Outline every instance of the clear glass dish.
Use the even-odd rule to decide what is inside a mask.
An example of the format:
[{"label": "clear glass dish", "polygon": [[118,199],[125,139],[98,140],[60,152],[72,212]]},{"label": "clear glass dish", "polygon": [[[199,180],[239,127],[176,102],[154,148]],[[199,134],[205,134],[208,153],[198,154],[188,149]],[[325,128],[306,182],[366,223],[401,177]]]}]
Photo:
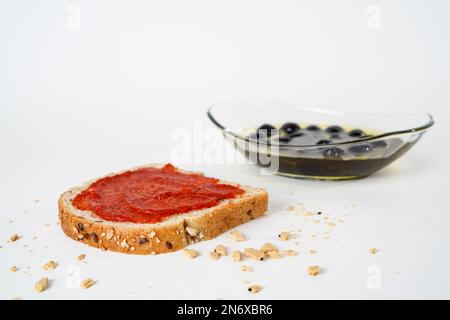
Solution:
[{"label": "clear glass dish", "polygon": [[[210,107],[207,114],[215,126],[221,130],[225,138],[229,141],[253,163],[266,168],[276,174],[300,178],[335,180],[352,179],[365,177],[385,167],[406,153],[435,122],[430,114],[375,114],[339,111],[335,111],[264,100],[250,99],[241,99],[216,104]],[[301,135],[309,139],[298,138],[289,140],[289,143],[282,142],[282,135],[265,139],[256,138],[257,129],[263,124],[273,124],[276,128],[275,132],[280,132],[279,127],[286,122],[293,122],[299,124],[303,131]],[[312,142],[312,133],[303,128],[312,124],[317,125],[322,134],[328,126],[336,125],[346,128],[346,139],[341,141],[335,140],[324,145],[318,145]],[[350,129],[362,129],[365,133],[362,137],[349,138],[348,133]]]}]

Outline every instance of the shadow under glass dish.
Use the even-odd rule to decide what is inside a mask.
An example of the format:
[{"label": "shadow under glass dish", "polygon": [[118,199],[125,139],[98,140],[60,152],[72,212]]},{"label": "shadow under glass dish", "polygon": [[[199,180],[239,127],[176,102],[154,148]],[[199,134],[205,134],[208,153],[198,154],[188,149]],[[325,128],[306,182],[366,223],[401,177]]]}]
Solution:
[{"label": "shadow under glass dish", "polygon": [[272,171],[276,174],[300,178],[335,180],[352,179],[365,177],[383,168],[405,154],[435,122],[430,115],[399,115],[393,114],[383,115],[325,110],[261,100],[236,100],[212,106],[208,111],[208,117],[222,132],[225,138],[229,141],[253,163]]}]

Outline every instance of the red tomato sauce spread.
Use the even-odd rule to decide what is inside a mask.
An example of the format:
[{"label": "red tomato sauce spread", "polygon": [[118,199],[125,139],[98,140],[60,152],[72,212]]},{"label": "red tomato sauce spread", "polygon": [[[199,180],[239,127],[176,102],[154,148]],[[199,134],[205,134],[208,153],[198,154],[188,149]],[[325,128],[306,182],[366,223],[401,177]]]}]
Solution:
[{"label": "red tomato sauce spread", "polygon": [[75,207],[81,210],[89,210],[105,220],[111,221],[141,223],[154,223],[159,222],[172,215],[186,213],[190,211],[212,207],[218,204],[221,200],[233,198],[244,193],[243,189],[235,186],[219,183],[218,179],[207,177],[197,174],[180,173],[172,164],[167,164],[161,168],[143,168],[106,177],[98,180],[76,196],[72,202]]}]

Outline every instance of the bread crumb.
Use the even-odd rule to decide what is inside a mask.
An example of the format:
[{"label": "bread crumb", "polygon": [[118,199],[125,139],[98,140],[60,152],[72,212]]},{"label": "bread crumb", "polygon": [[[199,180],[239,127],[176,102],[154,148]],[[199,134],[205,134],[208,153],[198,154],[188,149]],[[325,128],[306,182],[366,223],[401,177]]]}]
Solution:
[{"label": "bread crumb", "polygon": [[379,250],[376,248],[370,248],[369,251],[370,254],[375,255],[377,253],[378,253]]},{"label": "bread crumb", "polygon": [[213,251],[212,251],[209,253],[209,257],[213,260],[217,260],[221,257],[220,256],[217,252]]},{"label": "bread crumb", "polygon": [[226,256],[228,255],[227,250],[224,245],[219,245],[214,248],[214,252],[215,252],[221,256]]},{"label": "bread crumb", "polygon": [[251,272],[252,270],[249,266],[245,265],[241,265],[241,270],[244,272]]},{"label": "bread crumb", "polygon": [[261,261],[264,260],[264,254],[262,251],[252,248],[245,248],[244,253],[245,256],[255,260]]},{"label": "bread crumb", "polygon": [[290,239],[291,238],[291,234],[288,232],[281,232],[278,236],[279,239],[283,241],[286,241]]},{"label": "bread crumb", "polygon": [[18,269],[15,265],[10,268],[10,272],[16,272]]},{"label": "bread crumb", "polygon": [[255,294],[261,291],[262,289],[262,287],[258,285],[252,285],[248,287],[248,291],[253,294]]},{"label": "bread crumb", "polygon": [[236,250],[232,252],[232,256],[231,254],[233,260],[237,262],[241,261],[242,255],[241,257],[241,252],[238,250]]},{"label": "bread crumb", "polygon": [[96,282],[90,278],[84,280],[80,283],[80,287],[83,289],[86,289],[92,286]]},{"label": "bread crumb", "polygon": [[270,243],[265,243],[261,248],[260,250],[264,255],[269,257],[275,259],[281,258],[281,256],[278,249],[272,244]]},{"label": "bread crumb", "polygon": [[188,257],[190,258],[194,258],[198,256],[198,251],[191,249],[182,249],[183,254]]},{"label": "bread crumb", "polygon": [[240,242],[245,240],[244,236],[241,232],[237,231],[231,231],[229,234],[229,235],[232,240]]},{"label": "bread crumb", "polygon": [[285,256],[292,256],[290,257],[295,256],[298,254],[293,250],[284,250],[283,252]]},{"label": "bread crumb", "polygon": [[309,252],[311,254],[315,254],[318,252],[316,250],[312,249],[310,249]]},{"label": "bread crumb", "polygon": [[77,256],[77,260],[79,261],[83,261],[86,257],[86,255],[85,254],[81,254]]},{"label": "bread crumb", "polygon": [[57,263],[55,261],[51,260],[49,261],[43,265],[43,269],[46,270],[53,270],[57,267]]},{"label": "bread crumb", "polygon": [[10,237],[10,241],[13,242],[14,242],[20,239],[20,236],[18,234],[14,234]]},{"label": "bread crumb", "polygon": [[308,274],[311,276],[317,276],[320,272],[320,267],[316,265],[314,266],[309,266],[308,269]]},{"label": "bread crumb", "polygon": [[295,207],[291,205],[292,206],[288,206],[286,209],[286,211],[295,211]]},{"label": "bread crumb", "polygon": [[47,277],[43,277],[36,283],[34,287],[37,292],[41,292],[47,289],[49,281]]}]

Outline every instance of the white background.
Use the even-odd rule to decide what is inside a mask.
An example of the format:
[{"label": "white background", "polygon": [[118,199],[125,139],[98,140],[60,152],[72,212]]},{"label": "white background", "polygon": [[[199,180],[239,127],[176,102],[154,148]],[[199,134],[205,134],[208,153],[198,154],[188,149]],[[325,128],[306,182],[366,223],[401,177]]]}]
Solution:
[{"label": "white background", "polygon": [[[177,298],[296,298],[450,298],[450,204],[448,189],[450,174],[449,130],[450,76],[450,6],[448,1],[260,1],[2,1],[0,6],[0,205],[0,298],[137,298],[154,299]],[[192,129],[196,120],[211,129],[205,115],[206,108],[214,101],[236,97],[254,97],[357,111],[431,113],[438,122],[410,153],[390,167],[364,180],[328,183],[262,176],[253,167],[195,164],[182,166],[225,179],[267,188],[272,198],[268,216],[238,228],[250,238],[247,243],[236,245],[225,236],[194,246],[203,254],[192,262],[178,253],[159,256],[131,256],[99,251],[65,238],[57,224],[57,197],[66,189],[97,176],[145,163],[170,161],[174,143],[170,138],[174,129]],[[282,248],[292,248],[300,253],[296,257],[254,264],[254,273],[244,273],[229,258],[210,262],[206,253],[217,244],[226,243],[230,249],[261,245],[265,241],[271,241]],[[298,202],[313,210],[320,210],[334,219],[345,218],[328,240],[309,237],[321,226],[283,209]],[[282,243],[276,239],[278,231],[302,229],[298,240]],[[88,290],[76,289],[76,277],[67,275],[71,271],[83,278],[91,277],[98,282]],[[33,284],[44,274],[51,279],[51,287],[42,294],[34,293]],[[325,271],[316,278],[307,277],[306,267],[318,263]],[[264,286],[259,295],[251,296],[246,290],[245,280]],[[60,265],[53,273],[42,270],[41,265],[50,259],[56,260]],[[12,233],[23,235],[19,242],[6,243]],[[86,263],[75,262],[78,253],[87,253]],[[374,10],[379,10],[379,24],[372,22]],[[381,251],[374,257],[367,252],[371,246]],[[379,286],[371,286],[375,269]],[[15,274],[8,271],[13,264],[20,268]],[[319,252],[315,255],[307,254],[312,247]]]}]

